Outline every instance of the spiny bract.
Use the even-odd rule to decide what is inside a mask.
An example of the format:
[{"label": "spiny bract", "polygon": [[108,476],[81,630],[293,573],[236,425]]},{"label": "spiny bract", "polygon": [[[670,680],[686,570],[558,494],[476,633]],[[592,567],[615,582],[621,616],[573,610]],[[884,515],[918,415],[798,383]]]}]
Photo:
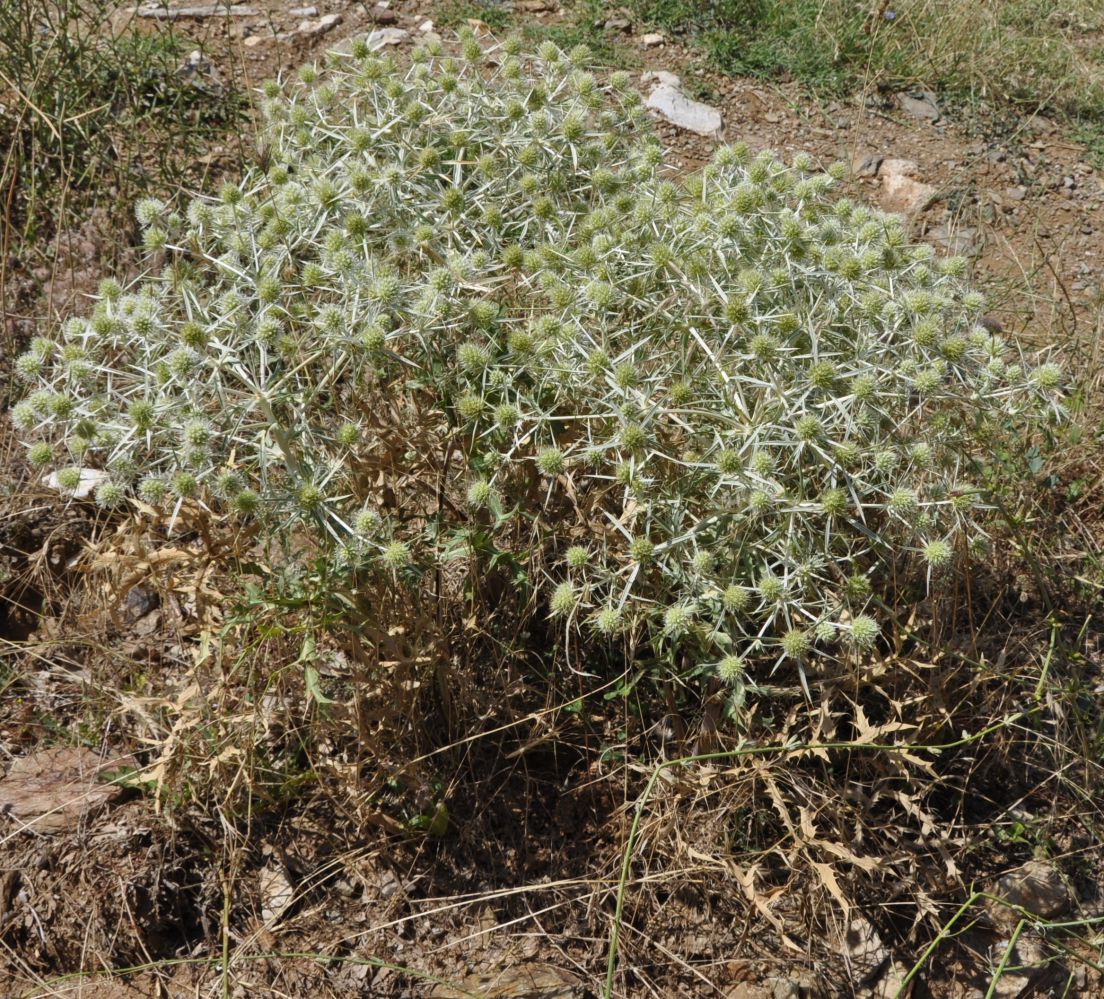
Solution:
[{"label": "spiny bract", "polygon": [[423,49],[407,67],[360,47],[287,89],[267,87],[263,104],[271,163],[179,213],[158,201],[139,205],[152,273],[129,290],[106,281],[90,317],[66,322],[56,343],[40,340],[15,366],[32,390],[16,415],[36,464],[57,467],[64,488],[84,465],[109,471],[103,502],[135,496],[148,503],[196,502],[315,542],[342,572],[378,574],[378,586],[411,586],[444,555],[428,508],[375,507],[380,468],[400,493],[403,469],[378,461],[380,436],[401,437],[409,413],[424,433],[417,447],[462,455],[450,517],[481,519],[510,546],[519,505],[548,525],[538,546],[514,545],[547,580],[553,615],[584,635],[643,634],[681,647],[734,683],[763,656],[805,656],[842,636],[860,650],[876,642],[873,600],[888,577],[940,584],[937,572],[985,542],[985,509],[974,485],[979,443],[1053,415],[1060,371],[1049,363],[1032,371],[978,321],[982,300],[959,283],[960,266],[907,243],[900,220],[828,195],[835,181],[803,155],[791,166],[739,145],[722,148],[706,168],[681,181],[673,176],[623,75],[605,87],[580,68],[583,52],[520,58],[509,45],[489,72],[469,38],[464,62]]}]

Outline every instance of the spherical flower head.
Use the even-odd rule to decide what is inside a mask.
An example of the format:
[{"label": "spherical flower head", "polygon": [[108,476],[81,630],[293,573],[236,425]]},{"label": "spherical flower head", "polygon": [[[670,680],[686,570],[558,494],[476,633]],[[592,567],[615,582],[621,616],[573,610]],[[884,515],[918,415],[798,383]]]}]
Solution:
[{"label": "spherical flower head", "polygon": [[44,358],[35,351],[29,351],[22,354],[16,359],[15,368],[17,375],[24,380],[33,381],[39,378],[45,369]]},{"label": "spherical flower head", "polygon": [[635,386],[639,383],[640,378],[640,374],[636,365],[631,362],[624,362],[616,366],[614,373],[614,381],[618,388],[626,390]]},{"label": "spherical flower head", "polygon": [[622,622],[621,612],[615,607],[606,607],[597,613],[592,619],[595,630],[601,635],[610,636],[617,633],[620,629]]},{"label": "spherical flower head", "polygon": [[846,513],[849,505],[848,495],[845,490],[838,488],[830,488],[821,493],[819,500],[820,508],[827,516],[838,517]]},{"label": "spherical flower head", "polygon": [[14,426],[21,430],[29,430],[36,424],[38,416],[36,408],[34,404],[28,400],[22,400],[12,407],[10,413],[10,417]]},{"label": "spherical flower head", "polygon": [[619,435],[621,446],[630,452],[641,451],[646,445],[648,441],[648,437],[646,432],[639,424],[631,423],[623,427]]},{"label": "spherical flower head", "polygon": [[765,604],[770,605],[776,604],[784,598],[786,590],[785,585],[779,578],[771,573],[764,573],[758,581],[757,586],[758,593]]},{"label": "spherical flower head", "polygon": [[243,194],[239,186],[227,180],[220,188],[219,193],[219,197],[223,204],[230,206],[238,205],[243,200]]},{"label": "spherical flower head", "polygon": [[572,584],[568,582],[562,582],[555,589],[550,600],[550,612],[552,616],[565,616],[574,611],[578,603],[578,598]]},{"label": "spherical flower head", "polygon": [[739,613],[745,611],[751,602],[751,593],[747,588],[731,583],[722,594],[722,605],[728,613]]},{"label": "spherical flower head", "polygon": [[226,468],[218,473],[213,482],[213,490],[220,498],[232,500],[244,487],[244,482],[241,474],[234,469]]},{"label": "spherical flower head", "polygon": [[58,471],[56,477],[57,484],[60,491],[67,494],[73,494],[80,487],[82,479],[80,468],[75,466],[69,466]]},{"label": "spherical flower head", "polygon": [[747,496],[747,508],[750,513],[756,516],[762,516],[768,512],[772,506],[772,500],[770,495],[766,492],[762,490],[754,490]]},{"label": "spherical flower head", "polygon": [[164,479],[156,476],[149,476],[141,480],[138,486],[138,496],[144,502],[152,506],[157,506],[165,499],[169,491],[169,485]]},{"label": "spherical flower head", "polygon": [[689,628],[693,621],[693,610],[685,605],[681,604],[676,604],[667,608],[664,615],[664,631],[671,636],[678,636],[684,634]]},{"label": "spherical flower head", "polygon": [[135,217],[141,227],[147,229],[161,218],[166,208],[165,203],[155,198],[143,198],[138,201],[135,207]]},{"label": "spherical flower head", "polygon": [[694,396],[694,391],[689,382],[682,380],[672,385],[668,394],[672,405],[680,407],[686,405]]},{"label": "spherical flower head", "polygon": [[456,353],[457,362],[462,370],[470,374],[479,372],[486,368],[490,360],[487,350],[480,345],[473,342],[466,342],[458,346]]},{"label": "spherical flower head", "polygon": [[109,301],[116,301],[122,293],[122,288],[119,282],[113,278],[106,278],[100,281],[97,290],[97,295],[102,299]]},{"label": "spherical flower head", "polygon": [[823,619],[816,624],[814,631],[814,635],[817,642],[825,645],[830,644],[835,641],[837,632],[837,625],[832,621],[827,619]]},{"label": "spherical flower head", "polygon": [[868,651],[873,647],[880,633],[880,628],[877,622],[871,617],[867,615],[859,615],[852,619],[850,628],[847,634],[848,642],[854,648],[861,651]]},{"label": "spherical flower head", "polygon": [[243,488],[232,497],[232,509],[240,516],[253,516],[261,507],[261,498],[259,494],[250,488]]},{"label": "spherical flower head", "polygon": [[401,570],[411,563],[412,557],[408,545],[400,541],[393,541],[384,547],[380,555],[381,564],[388,570],[394,572]]},{"label": "spherical flower head", "polygon": [[852,379],[851,384],[851,390],[857,400],[861,402],[869,402],[875,395],[877,388],[877,380],[872,374],[862,374]]},{"label": "spherical flower head", "polygon": [[837,376],[836,366],[831,361],[819,361],[811,366],[808,370],[808,377],[810,384],[817,388],[825,391],[829,390],[834,386]]},{"label": "spherical flower head", "polygon": [[893,491],[887,499],[886,506],[892,512],[905,517],[915,513],[918,507],[918,498],[915,490],[903,487]]},{"label": "spherical flower head", "polygon": [[918,320],[913,328],[912,339],[917,345],[926,348],[930,348],[938,341],[941,330],[941,325],[938,319],[934,317],[925,317]]},{"label": "spherical flower head", "polygon": [[565,561],[568,567],[574,570],[580,570],[586,567],[590,559],[590,553],[585,547],[576,545],[569,547],[565,553]]},{"label": "spherical flower head", "polygon": [[53,416],[62,420],[67,419],[72,416],[76,408],[76,404],[73,398],[67,395],[59,393],[56,393],[50,396],[47,408],[48,412]]},{"label": "spherical flower head", "polygon": [[384,349],[386,342],[386,334],[383,328],[377,323],[373,323],[364,328],[361,334],[360,339],[361,344],[368,353],[373,354],[378,354]]},{"label": "spherical flower head", "polygon": [[118,505],[122,500],[124,496],[124,491],[121,486],[111,480],[106,480],[99,485],[96,490],[95,496],[96,504],[105,509],[110,509]]},{"label": "spherical flower head", "polygon": [[734,686],[742,683],[746,670],[746,663],[740,656],[729,655],[719,661],[716,668],[716,673],[719,679],[726,684]]},{"label": "spherical flower head", "polygon": [[463,421],[470,422],[476,420],[481,416],[485,408],[485,401],[481,396],[475,393],[466,393],[457,400],[456,405],[457,412]]},{"label": "spherical flower head", "polygon": [[511,428],[517,425],[521,418],[521,413],[516,405],[509,403],[502,403],[497,406],[494,411],[495,424],[501,428]]},{"label": "spherical flower head", "polygon": [[934,457],[933,451],[930,445],[925,442],[917,442],[910,446],[908,454],[911,461],[917,468],[925,469],[930,468],[933,463]]},{"label": "spherical flower head", "polygon": [[795,433],[799,441],[807,443],[818,441],[822,434],[822,425],[820,420],[815,416],[811,414],[807,414],[798,419],[794,426]]},{"label": "spherical flower head", "polygon": [[584,289],[584,295],[591,305],[598,309],[607,309],[614,303],[615,293],[613,286],[606,282],[596,280],[588,283]]},{"label": "spherical flower head", "polygon": [[468,504],[476,509],[480,509],[486,507],[493,497],[493,489],[490,483],[486,480],[480,479],[470,484],[468,488],[466,496]]},{"label": "spherical flower head", "polygon": [[172,376],[182,379],[186,378],[193,373],[199,361],[198,357],[194,351],[186,348],[178,348],[170,353],[166,361],[168,370]]},{"label": "spherical flower head", "polygon": [[651,560],[655,552],[655,545],[651,540],[645,537],[637,537],[631,541],[628,551],[632,560],[638,563],[645,563]]},{"label": "spherical flower head", "polygon": [[546,447],[539,451],[536,458],[537,467],[544,476],[555,476],[561,474],[567,465],[564,453],[557,447]]},{"label": "spherical flower head", "polygon": [[1063,379],[1063,372],[1059,365],[1052,363],[1045,363],[1036,368],[1033,373],[1033,378],[1036,384],[1043,390],[1049,392],[1053,391],[1061,386]]},{"label": "spherical flower head", "polygon": [[737,450],[729,448],[722,448],[717,454],[715,460],[716,468],[723,475],[733,475],[738,473],[742,468],[743,463]]},{"label": "spherical flower head", "polygon": [[206,421],[198,420],[188,421],[182,431],[182,441],[186,448],[198,451],[204,450],[210,442],[212,433],[210,425]]},{"label": "spherical flower head", "polygon": [[869,579],[864,575],[856,573],[849,576],[845,582],[844,587],[844,594],[847,599],[852,602],[861,602],[865,600],[870,596],[872,589]]},{"label": "spherical flower head", "polygon": [[338,444],[344,447],[351,447],[357,444],[360,438],[361,433],[360,428],[356,423],[350,422],[346,422],[340,425],[335,435],[335,438]]},{"label": "spherical flower head", "polygon": [[899,461],[899,457],[895,451],[891,449],[884,449],[875,453],[873,461],[874,467],[878,473],[885,475],[890,473],[897,465]]},{"label": "spherical flower head", "polygon": [[713,570],[715,563],[715,559],[712,553],[704,550],[700,550],[694,553],[690,561],[691,570],[698,575],[707,575]]},{"label": "spherical flower head", "polygon": [[790,658],[801,658],[809,652],[812,644],[812,640],[809,631],[799,628],[792,628],[784,633],[781,640],[781,647],[784,654]]},{"label": "spherical flower head", "polygon": [[44,441],[40,441],[31,445],[27,452],[27,457],[30,464],[36,467],[43,467],[52,463],[54,456],[53,448],[49,444]]},{"label": "spherical flower head", "polygon": [[299,488],[296,494],[296,500],[301,509],[308,512],[314,512],[321,506],[325,498],[323,490],[318,486],[312,483],[306,483]]},{"label": "spherical flower head", "polygon": [[951,547],[945,540],[937,539],[927,543],[922,550],[923,558],[932,569],[940,569],[945,567],[953,560],[953,551]]},{"label": "spherical flower head", "polygon": [[561,123],[561,131],[565,139],[572,143],[577,143],[586,135],[586,120],[584,116],[575,110],[567,114]]},{"label": "spherical flower head", "polygon": [[945,338],[940,345],[940,350],[943,356],[948,360],[955,363],[961,362],[965,357],[969,347],[969,342],[964,336],[958,335],[955,335]]},{"label": "spherical flower head", "polygon": [[961,514],[966,514],[976,506],[979,498],[979,493],[975,488],[967,484],[962,484],[954,491],[950,495],[951,504],[954,510]]},{"label": "spherical flower head", "polygon": [[186,471],[180,471],[173,476],[170,483],[172,491],[178,498],[189,498],[195,496],[199,488],[199,484],[196,477],[193,473]]},{"label": "spherical flower head", "polygon": [[776,338],[770,334],[760,333],[753,337],[749,344],[749,350],[756,359],[762,362],[770,361],[777,357],[779,350],[779,344]]}]

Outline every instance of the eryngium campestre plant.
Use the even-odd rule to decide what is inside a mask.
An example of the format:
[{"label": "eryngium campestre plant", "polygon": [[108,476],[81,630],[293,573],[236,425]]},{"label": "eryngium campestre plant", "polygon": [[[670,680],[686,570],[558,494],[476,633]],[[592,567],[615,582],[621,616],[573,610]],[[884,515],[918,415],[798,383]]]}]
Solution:
[{"label": "eryngium campestre plant", "polygon": [[[623,73],[603,84],[581,67],[586,54],[546,47],[532,60],[507,43],[490,72],[470,38],[462,62],[422,48],[406,67],[361,47],[287,90],[265,90],[265,137],[272,165],[177,213],[157,201],[139,205],[152,271],[127,291],[109,281],[88,317],[69,320],[57,341],[37,340],[15,366],[32,390],[13,412],[39,468],[101,467],[112,474],[99,502],[202,503],[220,515],[250,519],[338,570],[380,586],[421,586],[427,568],[455,554],[456,530],[479,525],[536,576],[557,626],[605,638],[628,630],[738,681],[744,663],[872,646],[878,638],[878,604],[890,578],[935,587],[987,542],[985,501],[975,485],[977,461],[1009,427],[1027,428],[1055,413],[1056,368],[1028,368],[978,320],[983,301],[960,283],[961,263],[909,244],[901,220],[831,196],[833,176],[736,145],[720,149],[709,166],[683,180],[672,176]],[[420,461],[438,472],[420,493],[411,470]]]}]

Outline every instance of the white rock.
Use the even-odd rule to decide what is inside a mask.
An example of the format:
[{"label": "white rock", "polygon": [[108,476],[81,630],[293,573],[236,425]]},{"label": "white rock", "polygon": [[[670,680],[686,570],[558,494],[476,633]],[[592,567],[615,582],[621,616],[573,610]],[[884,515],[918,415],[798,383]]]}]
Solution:
[{"label": "white rock", "polygon": [[715,108],[690,98],[683,93],[680,80],[676,75],[665,71],[658,71],[643,74],[641,82],[645,85],[652,83],[652,88],[645,102],[647,108],[656,112],[678,127],[706,136],[716,136],[720,131],[722,124],[721,114]]},{"label": "white rock", "polygon": [[660,46],[665,44],[666,40],[665,36],[661,33],[649,33],[642,36],[641,41],[642,46],[647,48]]},{"label": "white rock", "polygon": [[852,978],[857,983],[870,979],[890,955],[875,927],[864,916],[858,916],[850,921],[843,943],[840,949]]},{"label": "white rock", "polygon": [[292,8],[287,11],[287,14],[292,17],[305,18],[310,18],[318,15],[318,8],[315,6],[302,7]]},{"label": "white rock", "polygon": [[58,472],[52,472],[42,480],[47,487],[60,492],[64,492],[76,499],[84,499],[91,495],[99,485],[111,478],[107,472],[95,469],[80,469],[80,480],[78,486],[72,491],[63,490],[58,480]]},{"label": "white rock", "polygon": [[315,20],[302,20],[297,29],[298,35],[317,36],[328,32],[342,22],[342,15],[334,13],[325,15]]},{"label": "white rock", "polygon": [[263,35],[256,34],[246,37],[243,42],[243,45],[248,48],[254,48],[262,44],[265,40]]},{"label": "white rock", "polygon": [[397,45],[409,38],[410,34],[408,30],[392,27],[384,27],[372,31],[366,38],[366,43],[370,49],[377,50],[384,47]]},{"label": "white rock", "polygon": [[920,167],[915,161],[900,159],[885,159],[882,164],[879,173],[882,180],[885,199],[891,210],[909,213],[920,211],[929,205],[938,193],[937,188],[915,179]]},{"label": "white rock", "polygon": [[262,869],[259,876],[259,884],[262,903],[262,918],[266,927],[272,928],[295,900],[296,894],[295,889],[281,868],[270,864]]},{"label": "white rock", "polygon": [[433,32],[435,27],[433,20],[425,20],[419,25],[418,32],[426,33]]},{"label": "white rock", "polygon": [[242,4],[208,4],[189,7],[173,8],[154,5],[139,7],[136,14],[141,17],[165,20],[188,19],[198,19],[223,16],[257,16],[262,13],[258,8]]}]

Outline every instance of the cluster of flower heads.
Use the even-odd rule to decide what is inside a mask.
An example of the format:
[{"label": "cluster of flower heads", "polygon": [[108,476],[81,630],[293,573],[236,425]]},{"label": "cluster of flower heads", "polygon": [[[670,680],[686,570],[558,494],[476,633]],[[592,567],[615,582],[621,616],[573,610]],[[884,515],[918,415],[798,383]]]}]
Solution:
[{"label": "cluster of flower heads", "polygon": [[465,456],[467,510],[450,510],[505,530],[520,503],[567,519],[543,524],[538,556],[552,614],[571,628],[608,636],[627,631],[683,648],[738,683],[749,658],[804,655],[838,646],[867,650],[878,640],[877,593],[888,577],[928,580],[986,547],[984,504],[971,478],[976,456],[1010,425],[1027,426],[1055,412],[1060,373],[1051,363],[1030,369],[979,321],[983,300],[962,285],[963,262],[909,243],[900,220],[829,195],[836,178],[800,155],[789,165],[739,144],[719,149],[710,165],[682,181],[672,176],[625,73],[601,82],[584,69],[586,53],[545,47],[532,59],[505,42],[489,72],[479,43],[463,37],[460,60],[424,46],[405,67],[362,46],[264,97],[269,165],[178,212],[150,199],[136,209],[152,259],[166,266],[128,290],[107,280],[89,317],[68,320],[57,340],[36,339],[16,364],[31,390],[11,415],[28,437],[29,459],[75,490],[83,466],[109,472],[95,495],[100,504],[201,502],[218,511],[309,534],[338,564],[396,581],[444,557],[421,523],[388,515],[369,500],[358,469],[375,444],[364,400],[427,394],[440,412],[437,441]]}]

